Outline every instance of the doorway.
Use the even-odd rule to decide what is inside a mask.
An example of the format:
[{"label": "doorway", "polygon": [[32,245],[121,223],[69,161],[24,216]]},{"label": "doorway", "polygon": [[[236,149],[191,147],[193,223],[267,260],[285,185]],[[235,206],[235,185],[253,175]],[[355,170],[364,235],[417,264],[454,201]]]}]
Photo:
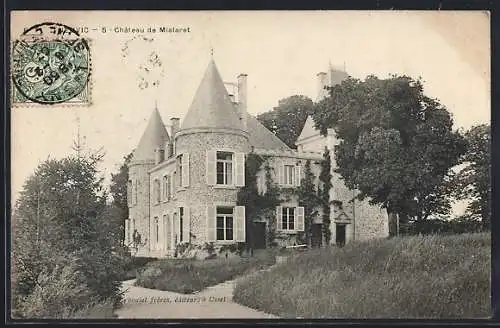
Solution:
[{"label": "doorway", "polygon": [[253,248],[256,249],[262,249],[266,248],[266,222],[253,222],[251,232],[251,236],[250,236]]},{"label": "doorway", "polygon": [[346,224],[341,224],[337,223],[336,226],[336,245],[339,246],[343,246],[345,245],[346,237]]},{"label": "doorway", "polygon": [[318,248],[322,246],[322,224],[312,224],[311,229],[311,246],[314,248]]}]

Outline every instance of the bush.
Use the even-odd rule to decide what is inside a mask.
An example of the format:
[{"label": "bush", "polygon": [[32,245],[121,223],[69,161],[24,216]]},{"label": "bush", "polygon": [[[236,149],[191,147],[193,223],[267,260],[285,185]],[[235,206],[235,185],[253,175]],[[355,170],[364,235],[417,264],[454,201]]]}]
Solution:
[{"label": "bush", "polygon": [[172,291],[187,294],[199,291],[205,288],[234,278],[240,275],[264,268],[274,264],[275,259],[273,254],[269,252],[260,252],[253,257],[217,258],[209,260],[175,259],[159,260],[148,264],[137,278],[136,285],[147,288]]},{"label": "bush", "polygon": [[443,318],[488,317],[490,313],[490,259],[491,248],[490,235],[476,234],[445,236],[417,236],[351,243],[341,248],[329,248],[314,250],[292,257],[288,263],[278,266],[272,270],[248,277],[237,283],[232,300],[247,306],[283,317],[326,318]]}]

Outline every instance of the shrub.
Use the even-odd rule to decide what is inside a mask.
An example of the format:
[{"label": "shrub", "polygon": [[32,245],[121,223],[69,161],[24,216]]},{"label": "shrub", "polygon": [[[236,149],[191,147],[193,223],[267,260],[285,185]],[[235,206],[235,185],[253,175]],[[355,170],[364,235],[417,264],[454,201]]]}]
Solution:
[{"label": "shrub", "polygon": [[216,258],[211,260],[175,259],[159,260],[148,264],[145,268],[139,275],[137,279],[136,284],[143,287],[178,292],[188,294],[225,281],[233,279],[238,276],[244,274],[267,267],[274,264],[275,259],[272,253],[268,252],[262,252],[253,257]]},{"label": "shrub", "polygon": [[235,288],[233,300],[249,307],[284,317],[325,318],[439,318],[488,317],[490,313],[490,236],[483,234],[444,236],[417,236],[350,243],[342,248],[329,248],[314,250],[292,257],[288,263],[276,267],[272,270],[242,279]]},{"label": "shrub", "polygon": [[85,284],[85,279],[81,273],[77,271],[76,265],[71,264],[67,266],[58,265],[52,270],[44,270],[40,273],[35,287],[32,293],[22,299],[18,305],[19,307],[14,316],[25,318],[67,318],[72,313],[88,305],[91,294]]}]

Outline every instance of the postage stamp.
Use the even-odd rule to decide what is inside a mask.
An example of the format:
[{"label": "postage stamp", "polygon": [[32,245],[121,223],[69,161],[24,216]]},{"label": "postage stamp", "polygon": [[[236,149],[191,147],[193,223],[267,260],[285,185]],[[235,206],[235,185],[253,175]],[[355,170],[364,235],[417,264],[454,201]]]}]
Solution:
[{"label": "postage stamp", "polygon": [[11,56],[11,74],[12,80],[11,101],[13,105],[20,105],[34,103],[50,105],[61,104],[88,104],[90,100],[90,89],[89,80],[91,72],[91,63],[89,42],[74,29],[63,24],[47,22],[35,25],[26,29],[18,39],[13,42]]}]

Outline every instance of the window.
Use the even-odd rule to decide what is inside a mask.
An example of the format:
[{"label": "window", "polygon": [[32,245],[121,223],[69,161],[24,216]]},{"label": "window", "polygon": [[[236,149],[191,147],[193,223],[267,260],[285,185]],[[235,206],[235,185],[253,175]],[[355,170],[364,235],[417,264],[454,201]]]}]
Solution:
[{"label": "window", "polygon": [[295,183],[295,166],[293,165],[284,165],[284,184],[287,185],[294,185]]},{"label": "window", "polygon": [[136,178],[135,183],[133,194],[133,203],[134,205],[137,204],[138,198],[138,189],[139,179],[138,181]]},{"label": "window", "polygon": [[156,204],[158,204],[160,201],[160,183],[158,179],[156,179],[154,180],[153,191],[154,199]]},{"label": "window", "polygon": [[160,243],[159,242],[159,221],[158,217],[155,217],[154,223],[155,229],[155,236],[156,244]]},{"label": "window", "polygon": [[233,208],[229,207],[217,207],[216,226],[216,237],[218,241],[233,240]]},{"label": "window", "polygon": [[216,163],[217,184],[228,185],[232,185],[233,165],[233,154],[228,152],[217,152],[217,165]]},{"label": "window", "polygon": [[163,177],[163,199],[166,200],[170,199],[170,176],[166,175],[164,176]]},{"label": "window", "polygon": [[183,226],[184,213],[184,209],[185,208],[181,207],[179,209],[179,241],[184,241],[183,234],[184,231]]},{"label": "window", "polygon": [[295,230],[295,208],[293,207],[283,207],[282,210],[282,230]]},{"label": "window", "polygon": [[183,186],[183,162],[183,155],[179,155],[177,158],[177,172],[178,182],[178,186],[181,187]]}]

